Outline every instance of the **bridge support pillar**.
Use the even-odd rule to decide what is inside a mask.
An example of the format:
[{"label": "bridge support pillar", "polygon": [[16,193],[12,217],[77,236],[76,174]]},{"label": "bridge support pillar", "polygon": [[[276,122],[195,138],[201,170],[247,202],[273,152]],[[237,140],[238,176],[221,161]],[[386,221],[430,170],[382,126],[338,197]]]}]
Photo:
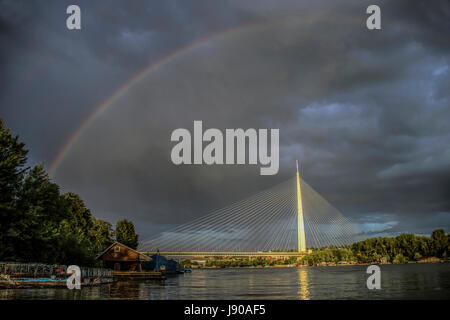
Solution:
[{"label": "bridge support pillar", "polygon": [[297,218],[298,226],[298,252],[306,252],[306,243],[305,236],[304,223],[303,212],[302,199],[301,192],[300,177],[299,172],[298,161],[296,161],[297,171],[297,194],[298,214]]}]

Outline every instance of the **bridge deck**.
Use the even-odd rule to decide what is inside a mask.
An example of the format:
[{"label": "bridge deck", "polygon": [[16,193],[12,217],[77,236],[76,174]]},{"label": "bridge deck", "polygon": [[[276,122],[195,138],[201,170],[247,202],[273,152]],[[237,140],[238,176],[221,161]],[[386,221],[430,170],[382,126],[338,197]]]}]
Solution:
[{"label": "bridge deck", "polygon": [[[189,257],[301,257],[307,254],[307,252],[167,252],[161,251],[160,254],[164,256]],[[148,255],[153,255],[157,252],[140,252],[143,254]]]}]

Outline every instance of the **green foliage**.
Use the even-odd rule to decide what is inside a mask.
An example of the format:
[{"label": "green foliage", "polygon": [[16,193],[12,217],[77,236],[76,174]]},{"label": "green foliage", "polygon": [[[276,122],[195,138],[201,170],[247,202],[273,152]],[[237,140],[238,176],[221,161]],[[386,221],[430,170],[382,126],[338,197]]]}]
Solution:
[{"label": "green foliage", "polygon": [[128,219],[124,219],[117,222],[115,231],[116,241],[117,241],[133,249],[137,249],[138,243],[138,236],[135,231],[134,226],[132,222],[127,220]]},{"label": "green foliage", "polygon": [[67,215],[63,222],[63,227],[65,232],[76,235],[79,240],[82,241],[90,240],[91,234],[93,227],[93,218],[89,210],[86,208],[84,203],[80,196],[71,192],[67,192],[62,196],[65,202],[66,210]]},{"label": "green foliage", "polygon": [[445,235],[445,234],[444,230],[440,229],[439,229],[432,232],[431,237],[432,242],[431,247],[431,251],[434,256],[441,257],[447,252],[448,252],[448,248],[450,244],[449,241],[449,237]]},{"label": "green foliage", "polygon": [[58,186],[51,182],[41,163],[29,170],[26,174],[19,193],[16,203],[17,213],[14,220],[9,225],[9,234],[13,236],[8,241],[12,246],[13,251],[7,258],[22,261],[26,260],[31,261],[52,261],[56,256],[55,248],[61,236],[62,232],[60,224],[64,218],[65,208],[63,200],[60,195]]},{"label": "green foliage", "polygon": [[357,262],[356,258],[353,252],[350,248],[346,247],[337,247],[332,246],[319,249],[314,248],[311,254],[307,255],[303,257],[301,263],[309,265],[315,265],[321,263],[332,263],[336,264],[340,262]]},{"label": "green foliage", "polygon": [[192,265],[192,261],[189,259],[183,259],[179,262],[183,265]]},{"label": "green foliage", "polygon": [[264,258],[259,257],[257,258],[252,260],[246,259],[219,259],[209,260],[206,262],[206,266],[209,267],[219,267],[223,268],[230,267],[253,267],[273,265],[274,264]]},{"label": "green foliage", "polygon": [[27,150],[24,143],[18,141],[18,137],[12,135],[10,130],[5,128],[2,118],[0,120],[0,245],[0,258],[5,257],[12,257],[14,254],[14,245],[12,242],[19,231],[16,220],[20,214],[16,208],[18,195],[20,191],[23,179],[26,169],[25,167]]},{"label": "green foliage", "polygon": [[314,265],[322,263],[337,263],[340,261],[351,262],[374,263],[386,262],[399,263],[406,263],[409,261],[416,261],[424,257],[434,256],[440,258],[446,258],[450,256],[450,248],[449,235],[446,235],[442,229],[433,231],[431,237],[419,236],[411,234],[402,234],[394,238],[384,237],[372,238],[357,242],[350,246],[346,246],[339,248],[332,246],[318,249],[312,247],[312,253],[306,256],[302,259],[302,263],[310,265]]},{"label": "green foliage", "polygon": [[24,166],[27,160],[26,156],[28,152],[25,148],[25,144],[18,141],[18,136],[12,136],[10,129],[6,129],[2,119],[0,119],[0,207],[2,210],[9,207],[13,207],[18,191],[19,191],[26,168]]},{"label": "green foliage", "polygon": [[86,207],[81,197],[73,193],[61,194],[58,185],[52,182],[41,163],[30,169],[25,167],[27,151],[24,144],[18,140],[17,136],[13,137],[10,131],[5,128],[0,118],[0,261],[36,262],[87,265],[96,265],[95,258],[97,254],[112,243],[112,232],[110,223],[94,218]]},{"label": "green foliage", "polygon": [[397,264],[401,264],[409,262],[408,261],[408,259],[400,253],[396,255],[393,260],[393,263]]},{"label": "green foliage", "polygon": [[58,242],[57,249],[58,249],[56,262],[67,265],[74,264],[82,266],[94,266],[99,264],[95,260],[96,254],[91,246],[91,243],[85,239],[78,238],[76,234],[66,234],[61,237]]},{"label": "green foliage", "polygon": [[91,234],[93,247],[96,252],[100,252],[112,244],[113,240],[113,234],[112,227],[111,223],[92,217],[93,226],[91,230]]}]

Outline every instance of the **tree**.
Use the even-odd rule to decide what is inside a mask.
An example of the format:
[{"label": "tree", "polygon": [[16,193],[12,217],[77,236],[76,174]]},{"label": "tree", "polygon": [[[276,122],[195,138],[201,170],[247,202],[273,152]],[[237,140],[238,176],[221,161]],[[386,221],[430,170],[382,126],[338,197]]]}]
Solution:
[{"label": "tree", "polygon": [[80,196],[72,192],[68,192],[60,196],[64,202],[64,218],[60,225],[61,234],[60,243],[60,254],[58,257],[58,261],[65,264],[92,265],[95,264],[95,257],[98,252],[95,246],[96,240],[93,233],[94,224],[93,220],[94,218],[91,214],[90,210],[86,208],[84,202]]},{"label": "tree", "polygon": [[404,257],[401,253],[397,255],[396,255],[393,260],[393,263],[396,264],[403,264],[408,262],[406,261],[408,261],[406,257]]},{"label": "tree", "polygon": [[113,240],[113,233],[111,223],[107,222],[100,219],[93,218],[93,227],[91,231],[92,237],[94,240],[93,244],[96,251],[100,252],[107,248],[108,246],[112,244]]},{"label": "tree", "polygon": [[117,241],[133,249],[137,249],[138,243],[138,236],[135,231],[134,226],[132,222],[127,220],[128,219],[122,219],[124,220],[119,220],[116,225],[115,233],[116,241]]},{"label": "tree", "polygon": [[448,233],[447,236],[447,247],[445,252],[444,253],[443,257],[448,259],[449,257],[450,259],[450,233]]},{"label": "tree", "polygon": [[26,156],[29,151],[24,148],[25,144],[18,141],[18,136],[13,137],[10,130],[5,128],[2,120],[0,117],[0,208],[4,208],[16,199],[16,196],[24,175],[27,169],[24,166],[27,160]]},{"label": "tree", "polygon": [[9,240],[13,243],[15,260],[23,261],[25,259],[28,261],[53,262],[57,254],[57,245],[60,234],[60,224],[64,217],[64,205],[60,196],[58,185],[51,182],[47,174],[43,168],[42,162],[31,169],[26,175],[19,192],[19,197],[16,205],[17,213],[14,221],[10,226],[10,233],[13,237]]},{"label": "tree", "polygon": [[66,213],[64,221],[64,227],[66,232],[76,235],[81,241],[90,241],[92,235],[90,231],[93,227],[93,218],[89,209],[87,209],[83,201],[80,196],[72,192],[68,192],[63,195],[66,207]]},{"label": "tree", "polygon": [[432,252],[434,256],[438,257],[442,257],[443,255],[446,251],[449,244],[448,242],[448,238],[445,233],[443,229],[437,229],[439,230],[434,230],[431,235],[432,247]]},{"label": "tree", "polygon": [[7,260],[14,257],[14,244],[11,242],[17,233],[17,231],[13,226],[19,213],[17,209],[17,200],[23,178],[26,171],[25,164],[27,159],[26,156],[28,151],[25,148],[25,144],[19,141],[17,136],[12,135],[10,129],[6,129],[2,120],[0,117],[0,260]]}]

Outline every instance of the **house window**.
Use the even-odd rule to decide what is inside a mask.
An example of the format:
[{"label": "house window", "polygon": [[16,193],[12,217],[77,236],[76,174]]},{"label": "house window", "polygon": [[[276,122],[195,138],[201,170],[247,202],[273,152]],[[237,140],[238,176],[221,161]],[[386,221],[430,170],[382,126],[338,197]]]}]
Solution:
[{"label": "house window", "polygon": [[120,252],[120,247],[116,246],[118,247],[114,247],[114,252]]}]

